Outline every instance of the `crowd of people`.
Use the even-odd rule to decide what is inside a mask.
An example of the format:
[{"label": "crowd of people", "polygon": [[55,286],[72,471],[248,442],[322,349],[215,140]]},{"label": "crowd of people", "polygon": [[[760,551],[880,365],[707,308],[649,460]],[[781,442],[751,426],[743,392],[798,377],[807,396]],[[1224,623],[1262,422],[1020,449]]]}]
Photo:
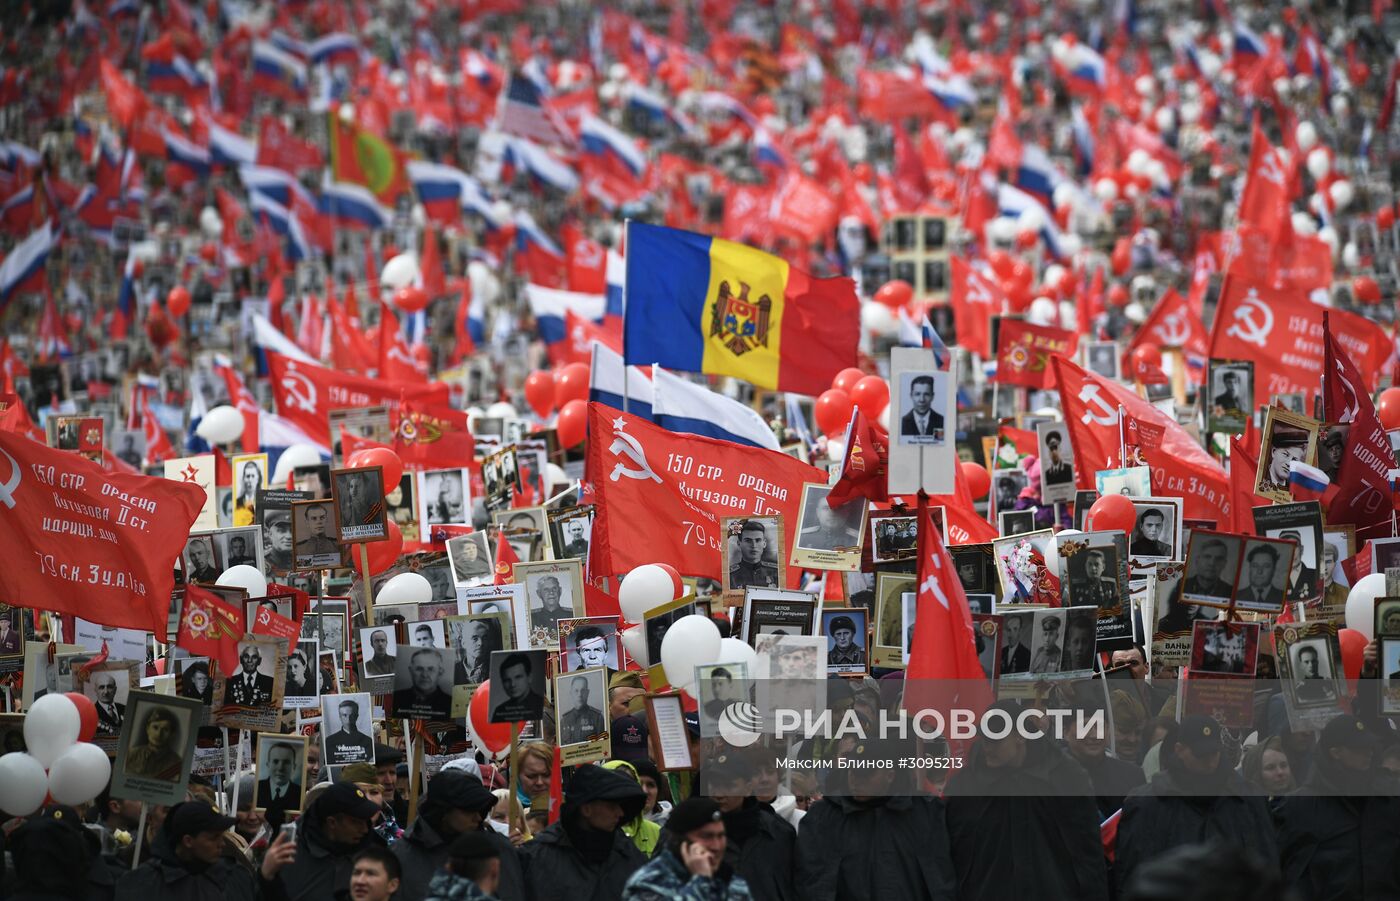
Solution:
[{"label": "crowd of people", "polygon": [[[198,727],[159,707],[137,725],[128,690],[163,691],[187,648],[146,635],[140,686],[98,668],[88,682],[99,736],[117,748],[109,787],[89,802],[6,811],[0,898],[273,901],[758,901],[914,899],[1400,899],[1400,698],[1400,622],[1337,643],[1354,584],[1390,568],[1400,400],[1373,399],[1395,379],[1397,21],[1389,4],[963,3],[720,0],[531,4],[508,0],[47,0],[0,8],[0,429],[89,457],[109,474],[178,478],[168,464],[212,453],[209,516],[175,564],[181,586],[211,585],[236,566],[315,596],[348,598],[332,633],[304,604],[282,610],[306,639],[275,680],[259,644],[241,645],[238,674],[180,665],[180,693],[209,707],[259,707],[342,692],[339,734],[287,706],[257,730],[205,725],[195,774],[174,735]],[[782,449],[841,485],[898,446],[958,445],[937,539],[910,517],[868,530],[820,499],[810,515],[732,519],[731,552],[709,571],[680,571],[726,641],[789,629],[741,623],[744,596],[804,587],[817,609],[849,608],[825,622],[829,700],[867,725],[903,708],[904,672],[928,674],[930,604],[951,610],[949,641],[984,655],[985,677],[1032,674],[1054,687],[991,704],[1008,713],[1059,703],[1105,714],[1102,735],[901,744],[833,739],[818,749],[871,767],[779,776],[784,747],[766,738],[750,748],[704,732],[749,700],[742,668],[712,670],[727,692],[683,717],[693,765],[669,766],[645,696],[691,681],[659,666],[667,620],[649,619],[657,647],[623,653],[617,576],[599,556],[589,480],[664,482],[622,424],[599,471],[577,401],[636,408],[633,387],[655,376],[656,422],[677,434]],[[704,252],[736,268],[762,249],[763,285],[717,281],[709,341],[829,378],[851,366],[883,387],[807,396],[693,364],[715,406],[662,418],[662,349],[640,348],[625,322],[626,272],[682,270],[689,262],[628,255],[629,221],[737,242]],[[7,717],[60,690],[45,662],[68,651],[83,601],[16,596],[0,566],[0,675]],[[587,583],[551,571],[532,582],[529,612],[404,632],[414,614],[370,619],[388,576],[421,572],[430,605],[462,614],[511,556],[527,564],[576,560]],[[459,418],[466,452],[368,498],[360,475],[330,487],[355,442],[439,455]],[[1095,535],[1087,505],[1120,492],[1138,501],[1166,499],[1063,573],[1070,614],[1033,612],[1062,602],[1054,533]],[[1189,710],[1176,677],[1200,670],[1258,677],[1247,716]],[[492,679],[508,691],[492,721],[544,719],[505,752],[488,749],[456,691]],[[860,310],[838,362],[812,336],[840,311],[801,307],[796,280],[849,292]],[[1267,530],[1248,510],[1297,501],[1317,474],[1318,527],[1350,526],[1349,542],[1316,544],[1305,526]],[[606,698],[580,673],[552,698],[530,649],[550,648],[557,676],[562,622],[610,610],[572,634],[580,670],[603,670]],[[1263,641],[1211,646],[1193,666],[1176,646],[1219,612],[1262,628]],[[1350,463],[1385,445],[1390,482],[1346,510]],[[279,458],[306,450],[325,473],[293,471],[301,507],[265,505]],[[402,550],[374,563],[339,535],[384,515]],[[165,805],[126,796],[127,776],[175,775],[185,800]],[[1023,571],[990,555],[994,539],[1045,532]],[[247,417],[237,446],[206,438],[211,411],[229,405]],[[1175,567],[1180,586],[1153,611],[1128,590]],[[1118,409],[1097,483],[1082,432]],[[241,743],[249,732],[306,738],[249,764]],[[890,350],[925,348],[935,370],[897,381]],[[1272,627],[1333,624],[1291,659]],[[854,560],[798,572],[792,542]],[[957,762],[915,774],[876,766],[906,753]],[[884,576],[907,578],[907,614],[886,615]],[[1278,353],[1281,297],[1303,306],[1287,319],[1302,348]],[[604,735],[595,760],[566,765],[560,752]],[[1160,474],[1200,452],[1203,483]],[[3,721],[5,751],[23,754],[22,731]],[[1306,704],[1336,707],[1326,724],[1298,716]],[[1146,490],[1130,488],[1134,461],[1153,469]],[[1361,436],[1362,408],[1389,439]],[[987,568],[955,552],[986,545]],[[269,458],[229,467],[235,449]],[[383,425],[355,415],[395,406]],[[1103,688],[1088,703],[1071,683]]]}]

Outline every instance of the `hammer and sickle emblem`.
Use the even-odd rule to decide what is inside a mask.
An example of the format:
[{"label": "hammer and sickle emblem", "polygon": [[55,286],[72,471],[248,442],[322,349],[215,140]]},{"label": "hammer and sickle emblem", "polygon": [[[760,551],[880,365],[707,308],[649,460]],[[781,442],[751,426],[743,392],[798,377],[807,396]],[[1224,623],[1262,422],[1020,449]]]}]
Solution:
[{"label": "hammer and sickle emblem", "polygon": [[14,494],[21,482],[22,472],[18,463],[12,455],[0,449],[0,453],[10,462],[11,472],[9,479],[0,484],[0,503],[13,510],[16,505]]},{"label": "hammer and sickle emblem", "polygon": [[[1100,395],[1100,385],[1088,383],[1080,391],[1079,400],[1087,405],[1088,409],[1081,415],[1081,421],[1087,425],[1091,423],[1107,427],[1112,427],[1118,424],[1119,418],[1118,409]],[[1100,412],[1095,413],[1094,407]]]},{"label": "hammer and sickle emblem", "polygon": [[317,390],[315,386],[306,375],[289,365],[281,382],[285,393],[285,398],[288,403],[304,411],[312,413],[316,411]]},{"label": "hammer and sickle emblem", "polygon": [[617,431],[609,449],[610,453],[616,455],[621,454],[630,459],[638,468],[632,469],[622,462],[616,463],[609,479],[615,482],[622,476],[634,479],[651,479],[659,484],[662,480],[652,470],[646,458],[645,453],[638,439],[622,431]]},{"label": "hammer and sickle emblem", "polygon": [[1262,178],[1280,188],[1284,187],[1285,177],[1282,162],[1277,152],[1271,151],[1263,156],[1259,173]]},{"label": "hammer and sickle emblem", "polygon": [[1263,348],[1274,324],[1274,316],[1270,307],[1259,298],[1255,290],[1251,289],[1240,307],[1233,312],[1234,321],[1227,329],[1226,334]]},{"label": "hammer and sickle emblem", "polygon": [[1179,313],[1171,313],[1164,316],[1161,323],[1154,326],[1154,330],[1160,342],[1166,346],[1182,346],[1188,337],[1188,332],[1185,322]]}]

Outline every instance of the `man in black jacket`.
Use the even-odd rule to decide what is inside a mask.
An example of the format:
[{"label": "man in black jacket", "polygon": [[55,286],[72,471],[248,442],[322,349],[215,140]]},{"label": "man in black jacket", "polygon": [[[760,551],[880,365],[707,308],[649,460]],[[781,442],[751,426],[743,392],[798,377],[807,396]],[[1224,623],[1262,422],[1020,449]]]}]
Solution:
[{"label": "man in black jacket", "polygon": [[1315,767],[1306,784],[1280,802],[1274,811],[1285,879],[1311,899],[1400,897],[1400,803],[1394,778],[1378,767],[1376,757],[1383,741],[1374,728],[1355,716],[1336,716],[1322,730]]},{"label": "man in black jacket", "polygon": [[1092,783],[1100,818],[1106,819],[1123,806],[1124,799],[1128,793],[1146,782],[1142,768],[1135,763],[1107,755],[1108,736],[1106,726],[1102,736],[1095,732],[1080,738],[1076,729],[1071,729],[1065,735],[1064,742],[1071,758],[1085,770]]},{"label": "man in black jacket", "polygon": [[321,901],[348,889],[354,857],[368,847],[385,847],[385,841],[369,827],[381,808],[353,783],[341,782],[332,784],[310,804],[298,823],[296,840],[297,858],[281,875],[289,901]]},{"label": "man in black jacket", "polygon": [[[797,840],[797,881],[804,901],[871,901],[896,898],[906,901],[949,901],[956,897],[953,865],[949,853],[949,835],[944,823],[944,806],[937,798],[917,796],[902,770],[834,770],[824,798],[812,805],[801,822]],[[879,741],[862,741],[846,756],[862,760],[896,760],[904,751]]]},{"label": "man in black jacket", "polygon": [[798,895],[793,880],[796,858],[796,829],[750,795],[749,776],[757,769],[734,751],[706,766],[703,772],[704,790],[717,803],[723,819],[727,841],[724,860],[747,884],[754,901],[796,901]]},{"label": "man in black jacket", "polygon": [[497,850],[500,861],[500,877],[495,896],[503,901],[524,901],[524,886],[520,863],[509,840],[485,824],[496,798],[478,779],[467,773],[454,770],[445,770],[432,778],[416,819],[401,839],[391,849],[401,863],[403,874],[397,901],[420,901],[427,897],[430,881],[448,859],[451,846],[457,837],[479,831]]},{"label": "man in black jacket", "polygon": [[578,767],[572,776],[558,822],[547,827],[520,848],[526,886],[526,897],[532,901],[550,901],[559,897],[571,901],[601,901],[620,898],[629,876],[647,862],[645,857],[620,826],[636,818],[646,800],[645,792],[635,780],[593,764]]},{"label": "man in black jacket", "polygon": [[[1108,899],[1108,885],[1093,786],[1082,768],[1060,750],[1049,737],[1028,739],[1012,728],[1007,736],[997,740],[981,737],[947,786],[947,821],[959,898],[967,901],[1018,899],[1081,901]],[[1001,701],[993,706],[1015,721],[1021,711],[1015,702]]]},{"label": "man in black jacket", "polygon": [[224,855],[224,835],[237,820],[222,815],[205,801],[186,801],[171,807],[153,845],[151,856],[118,882],[115,901],[243,901],[282,896],[278,880],[285,879],[288,867],[296,861],[298,849],[289,838],[280,837],[270,846],[257,874]]},{"label": "man in black jacket", "polygon": [[1210,717],[1196,715],[1183,717],[1175,734],[1163,743],[1161,757],[1164,767],[1148,784],[1132,791],[1125,801],[1117,833],[1115,873],[1119,889],[1126,887],[1135,868],[1181,845],[1221,841],[1242,845],[1273,865],[1279,859],[1268,804],[1223,760],[1220,725]]}]

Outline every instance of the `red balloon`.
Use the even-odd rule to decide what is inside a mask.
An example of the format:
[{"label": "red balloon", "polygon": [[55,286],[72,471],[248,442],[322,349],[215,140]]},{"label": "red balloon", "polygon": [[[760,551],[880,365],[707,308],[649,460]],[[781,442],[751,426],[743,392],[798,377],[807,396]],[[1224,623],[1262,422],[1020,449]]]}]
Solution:
[{"label": "red balloon", "polygon": [[841,432],[848,425],[854,404],[850,395],[845,391],[833,388],[822,393],[817,399],[814,406],[814,414],[817,425],[825,435],[832,436]]},{"label": "red balloon", "polygon": [[1130,532],[1136,524],[1135,510],[1132,503],[1126,496],[1119,494],[1109,494],[1101,497],[1091,506],[1086,517],[1085,531],[1119,531]]},{"label": "red balloon", "polygon": [[556,371],[554,376],[555,396],[555,405],[562,410],[568,402],[575,400],[587,402],[590,376],[589,366],[575,361]]},{"label": "red balloon", "polygon": [[896,279],[883,284],[876,292],[873,299],[892,309],[899,309],[908,303],[913,298],[913,288],[908,282]]},{"label": "red balloon", "polygon": [[1351,682],[1359,679],[1369,639],[1361,632],[1346,627],[1338,631],[1338,638],[1342,657],[1345,676]]},{"label": "red balloon", "polygon": [[1377,212],[1377,224],[1380,229],[1389,229],[1395,224],[1396,218],[1395,210],[1393,206],[1386,206],[1381,208]]},{"label": "red balloon", "polygon": [[1131,355],[1131,359],[1134,365],[1134,372],[1162,367],[1162,355],[1159,348],[1153,345],[1143,344],[1136,348]]},{"label": "red balloon", "polygon": [[1115,283],[1109,288],[1107,297],[1110,304],[1117,307],[1121,307],[1126,306],[1129,298],[1128,289],[1120,283]]},{"label": "red balloon", "polygon": [[471,724],[478,738],[493,755],[503,750],[510,745],[511,728],[509,723],[491,723],[489,712],[489,701],[490,681],[486,680],[479,684],[475,689],[469,703],[469,715]]},{"label": "red balloon", "polygon": [[206,242],[200,247],[199,255],[205,262],[212,263],[216,262],[218,255],[218,246],[211,242]]},{"label": "red balloon", "polygon": [[1131,264],[1131,244],[1128,238],[1120,238],[1111,252],[1110,259],[1114,275],[1122,276],[1128,272]]},{"label": "red balloon", "polygon": [[145,327],[149,339],[159,348],[164,348],[177,338],[179,331],[168,315],[163,305],[158,302],[152,305],[147,315]]},{"label": "red balloon", "polygon": [[1380,394],[1377,409],[1378,416],[1385,429],[1389,430],[1400,429],[1400,388],[1388,388]]},{"label": "red balloon", "polygon": [[963,477],[967,484],[973,500],[979,500],[987,496],[990,489],[991,481],[990,475],[984,466],[972,461],[962,461],[960,465]]},{"label": "red balloon", "polygon": [[1000,250],[994,250],[988,256],[989,264],[1000,280],[1004,282],[1010,278],[1015,261],[1007,252]]},{"label": "red balloon", "polygon": [[1012,264],[1010,279],[1015,286],[1030,289],[1034,279],[1034,270],[1029,264],[1021,260],[1017,260]]},{"label": "red balloon", "polygon": [[1367,276],[1358,276],[1352,280],[1352,292],[1358,302],[1369,304],[1375,304],[1380,302],[1382,298],[1380,288],[1375,279]]},{"label": "red balloon", "polygon": [[562,447],[567,448],[572,448],[584,442],[587,431],[587,405],[585,401],[574,399],[561,406],[558,416],[556,426],[557,434]]},{"label": "red balloon", "polygon": [[555,385],[554,378],[551,373],[541,370],[532,371],[526,378],[524,385],[524,391],[528,403],[537,416],[544,418],[553,410],[555,401]]},{"label": "red balloon", "polygon": [[382,467],[384,492],[386,497],[399,487],[404,468],[402,460],[396,452],[386,447],[360,449],[347,460],[348,468],[367,468],[377,466]]},{"label": "red balloon", "polygon": [[854,367],[850,367],[842,370],[835,378],[832,383],[831,387],[849,393],[859,381],[865,377],[866,373],[859,369]]},{"label": "red balloon", "polygon": [[412,285],[406,285],[397,290],[393,296],[394,305],[401,311],[408,313],[415,313],[421,311],[427,306],[430,299],[426,290],[420,287]]},{"label": "red balloon", "polygon": [[1015,240],[1016,247],[1023,250],[1027,250],[1036,246],[1040,239],[1040,235],[1035,231],[1027,229],[1017,233]]},{"label": "red balloon", "polygon": [[82,692],[69,692],[64,695],[75,704],[80,715],[80,729],[78,740],[82,742],[89,742],[94,737],[98,723],[97,710],[93,701]]},{"label": "red balloon", "polygon": [[167,304],[170,314],[177,318],[184,316],[189,310],[191,303],[191,294],[183,285],[177,285],[170,290],[167,297]]},{"label": "red balloon", "polygon": [[[398,559],[403,549],[403,536],[398,524],[390,517],[387,522],[388,526],[388,536],[384,539],[364,543],[369,563],[370,575],[377,575],[389,569]],[[365,576],[360,555],[357,551],[353,553],[355,569]]]},{"label": "red balloon", "polygon": [[876,419],[884,410],[888,406],[890,394],[889,387],[883,378],[877,375],[868,375],[861,379],[848,394],[856,406],[870,419]]}]

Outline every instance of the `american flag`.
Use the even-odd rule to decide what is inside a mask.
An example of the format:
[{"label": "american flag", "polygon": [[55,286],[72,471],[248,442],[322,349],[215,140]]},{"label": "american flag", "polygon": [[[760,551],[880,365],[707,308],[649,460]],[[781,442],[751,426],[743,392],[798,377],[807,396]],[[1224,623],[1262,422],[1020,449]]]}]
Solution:
[{"label": "american flag", "polygon": [[500,96],[497,108],[497,126],[501,131],[523,137],[545,145],[574,146],[575,142],[572,134],[557,112],[551,107],[537,85],[529,79],[518,74],[513,74],[505,90]]}]

